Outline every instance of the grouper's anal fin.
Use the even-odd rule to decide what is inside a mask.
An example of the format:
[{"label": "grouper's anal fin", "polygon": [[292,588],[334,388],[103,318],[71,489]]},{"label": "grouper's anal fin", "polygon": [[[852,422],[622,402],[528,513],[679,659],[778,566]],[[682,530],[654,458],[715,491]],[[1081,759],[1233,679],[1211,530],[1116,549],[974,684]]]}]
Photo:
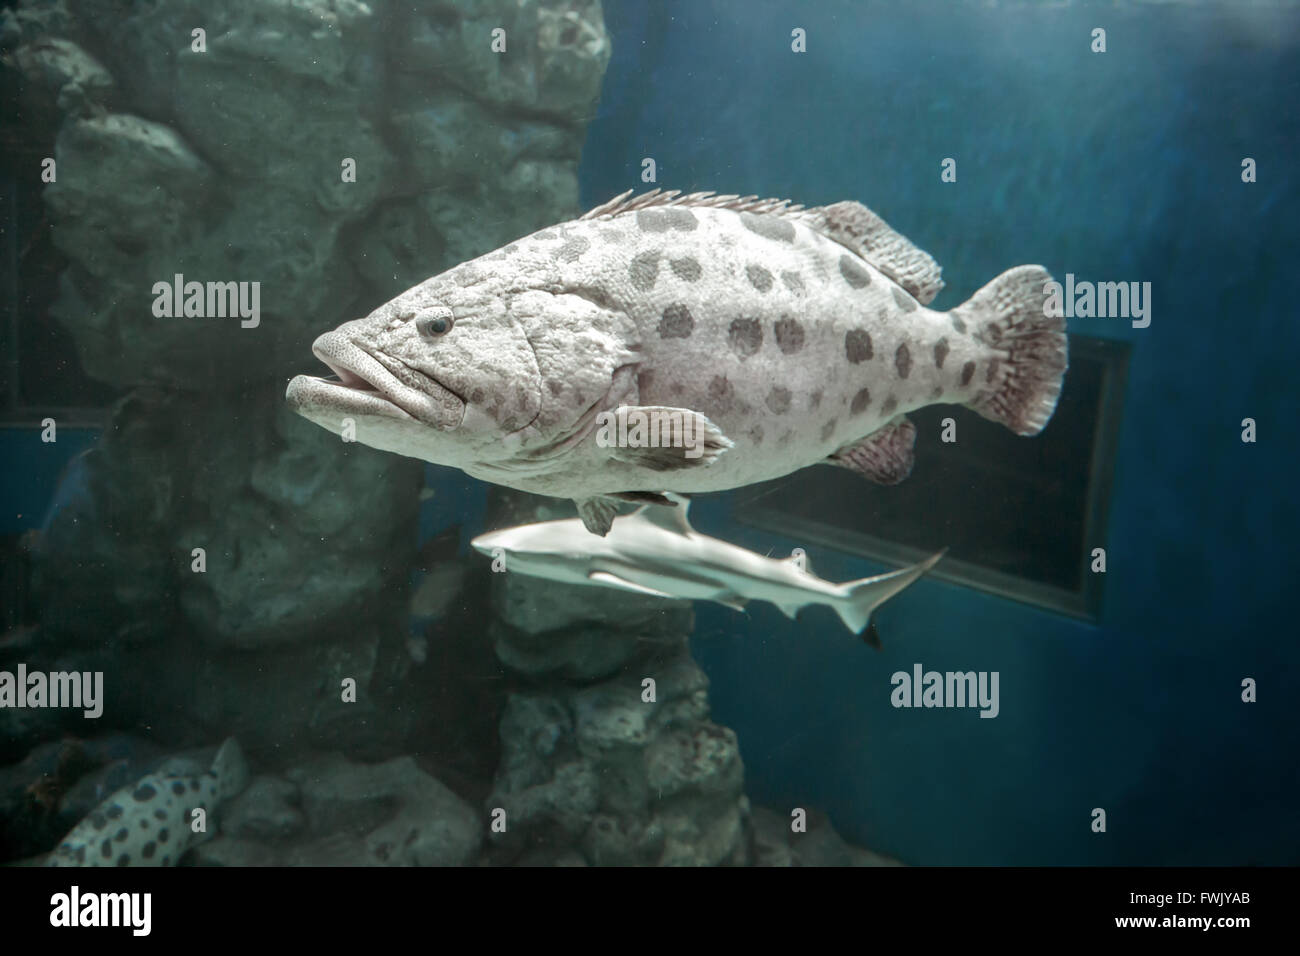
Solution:
[{"label": "grouper's anal fin", "polygon": [[884,485],[898,484],[910,474],[914,464],[915,426],[904,416],[898,416],[877,431],[854,443],[844,446],[828,458],[826,462],[855,471],[872,481]]}]

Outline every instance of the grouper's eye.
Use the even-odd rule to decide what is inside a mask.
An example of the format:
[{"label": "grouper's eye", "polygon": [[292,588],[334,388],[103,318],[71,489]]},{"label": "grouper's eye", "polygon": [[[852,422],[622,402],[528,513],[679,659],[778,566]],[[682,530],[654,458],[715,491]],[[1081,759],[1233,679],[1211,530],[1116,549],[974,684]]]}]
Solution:
[{"label": "grouper's eye", "polygon": [[421,313],[416,319],[416,327],[418,334],[427,339],[433,339],[444,335],[451,330],[454,323],[454,316],[450,309],[443,307],[434,307]]}]

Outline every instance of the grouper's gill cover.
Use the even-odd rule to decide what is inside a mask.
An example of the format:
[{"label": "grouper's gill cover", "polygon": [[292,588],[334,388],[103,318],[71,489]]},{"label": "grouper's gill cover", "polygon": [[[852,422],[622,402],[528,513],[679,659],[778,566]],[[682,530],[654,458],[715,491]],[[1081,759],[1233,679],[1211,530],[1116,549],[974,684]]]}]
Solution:
[{"label": "grouper's gill cover", "polygon": [[[614,514],[611,498],[727,489],[774,478],[818,462],[848,467],[881,484],[901,481],[911,469],[915,431],[905,413],[936,402],[964,404],[1024,435],[1037,434],[1052,415],[1067,362],[1063,320],[1043,314],[1048,273],[1037,265],[1012,268],[948,313],[926,308],[943,284],[935,261],[855,201],[807,209],[777,199],[654,192],[639,197],[619,196],[577,220],[547,228],[422,283],[365,318],[320,337],[314,350],[338,375],[337,381],[299,375],[289,385],[288,399],[297,412],[341,434],[350,422],[363,443],[463,469],[472,475],[525,491],[575,498],[587,528],[603,534]],[[687,417],[700,426],[693,446],[648,447],[632,428],[616,443],[598,425],[608,412],[619,424]]]}]

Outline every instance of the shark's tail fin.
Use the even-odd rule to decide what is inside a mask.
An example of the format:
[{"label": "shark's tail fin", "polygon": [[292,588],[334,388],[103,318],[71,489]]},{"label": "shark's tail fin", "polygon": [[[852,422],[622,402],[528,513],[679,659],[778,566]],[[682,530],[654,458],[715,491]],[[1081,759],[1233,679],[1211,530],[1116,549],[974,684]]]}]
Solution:
[{"label": "shark's tail fin", "polygon": [[861,633],[868,625],[874,609],[905,588],[936,564],[945,553],[946,549],[915,565],[892,572],[843,584],[844,597],[833,606],[847,627],[855,633]]}]

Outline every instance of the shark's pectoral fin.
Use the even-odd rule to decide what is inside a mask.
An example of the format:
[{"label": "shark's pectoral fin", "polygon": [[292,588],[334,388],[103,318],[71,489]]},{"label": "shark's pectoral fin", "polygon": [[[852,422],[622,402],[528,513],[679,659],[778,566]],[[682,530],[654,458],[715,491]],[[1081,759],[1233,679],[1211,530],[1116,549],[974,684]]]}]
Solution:
[{"label": "shark's pectoral fin", "polygon": [[609,531],[615,518],[618,514],[617,505],[614,500],[601,496],[576,500],[578,513],[586,529],[593,534],[604,537]]},{"label": "shark's pectoral fin", "polygon": [[667,471],[708,466],[733,446],[733,442],[703,414],[689,409],[658,406],[622,406],[614,411],[614,421],[597,431],[597,440],[615,460],[657,471]]},{"label": "shark's pectoral fin", "polygon": [[593,571],[588,574],[589,581],[625,590],[657,597],[672,599],[673,595],[668,594],[659,590],[631,582],[612,573],[604,571]]},{"label": "shark's pectoral fin", "polygon": [[915,427],[906,417],[899,415],[870,435],[856,442],[841,448],[827,459],[827,463],[833,464],[850,469],[879,484],[886,485],[898,484],[910,474],[914,464]]}]

